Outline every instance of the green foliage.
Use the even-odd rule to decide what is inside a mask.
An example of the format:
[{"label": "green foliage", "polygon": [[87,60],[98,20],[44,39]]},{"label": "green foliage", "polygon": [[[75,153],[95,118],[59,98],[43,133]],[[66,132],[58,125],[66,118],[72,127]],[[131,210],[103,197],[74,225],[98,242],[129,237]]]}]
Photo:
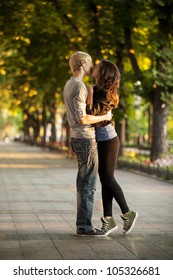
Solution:
[{"label": "green foliage", "polygon": [[172,92],[173,94],[173,78],[172,80],[173,74],[173,67],[172,62],[173,54],[173,50],[168,49],[164,49],[161,51],[156,53],[157,60],[159,61],[159,66],[155,72],[156,78],[155,83],[162,88],[162,93],[161,91],[162,96],[162,100],[165,102],[169,102],[171,101],[173,97]]},{"label": "green foliage", "polygon": [[[160,0],[153,1],[149,0],[104,0],[90,0],[86,1],[78,0],[37,0],[33,1],[25,0],[0,1],[0,79],[1,85],[0,94],[4,96],[1,100],[0,107],[5,108],[20,108],[21,112],[26,112],[35,118],[46,109],[47,115],[51,115],[50,105],[61,106],[63,87],[70,74],[68,60],[71,54],[75,51],[80,50],[90,52],[94,62],[103,58],[112,60],[117,64],[121,72],[120,103],[118,110],[114,111],[117,120],[125,119],[132,123],[134,117],[135,94],[141,96],[145,103],[152,102],[158,89],[161,89],[161,96],[164,103],[169,103],[172,97],[173,85],[173,68],[172,64],[173,48],[172,26],[173,28],[172,9],[173,5],[171,0],[164,1]],[[163,32],[159,27],[166,28],[167,32]],[[9,93],[6,98],[4,92]]]}]

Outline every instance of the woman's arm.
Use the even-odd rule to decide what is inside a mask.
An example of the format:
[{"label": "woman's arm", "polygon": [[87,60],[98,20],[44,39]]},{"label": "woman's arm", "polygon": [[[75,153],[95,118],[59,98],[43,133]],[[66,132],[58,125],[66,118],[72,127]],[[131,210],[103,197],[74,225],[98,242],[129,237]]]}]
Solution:
[{"label": "woman's arm", "polygon": [[87,86],[88,94],[88,96],[86,102],[87,105],[92,105],[93,103],[93,87],[94,86],[91,85]]}]

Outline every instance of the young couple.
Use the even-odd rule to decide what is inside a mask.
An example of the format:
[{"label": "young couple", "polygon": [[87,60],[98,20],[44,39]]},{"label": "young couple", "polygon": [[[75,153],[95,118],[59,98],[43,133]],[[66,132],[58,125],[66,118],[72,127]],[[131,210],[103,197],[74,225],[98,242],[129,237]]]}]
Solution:
[{"label": "young couple", "polygon": [[[103,60],[93,67],[91,58],[89,54],[80,51],[75,53],[70,57],[69,64],[72,72],[72,76],[67,82],[64,88],[63,96],[67,112],[67,116],[69,124],[72,129],[71,140],[71,147],[73,151],[77,156],[78,164],[78,172],[76,181],[77,187],[77,217],[76,221],[77,235],[82,236],[106,236],[118,228],[112,214],[113,197],[120,207],[122,213],[121,217],[123,221],[123,233],[128,234],[133,228],[139,213],[130,210],[128,206],[122,190],[114,177],[114,173],[116,164],[119,147],[119,139],[115,130],[113,122],[111,121],[112,117],[111,109],[118,107],[119,97],[118,91],[120,80],[120,74],[116,65],[108,60]],[[97,172],[99,174],[102,190],[103,213],[101,230],[94,228],[92,224],[92,217],[94,198],[94,193],[96,189],[96,184]],[[87,89],[83,81],[84,76],[92,76],[95,80],[96,85]]]}]

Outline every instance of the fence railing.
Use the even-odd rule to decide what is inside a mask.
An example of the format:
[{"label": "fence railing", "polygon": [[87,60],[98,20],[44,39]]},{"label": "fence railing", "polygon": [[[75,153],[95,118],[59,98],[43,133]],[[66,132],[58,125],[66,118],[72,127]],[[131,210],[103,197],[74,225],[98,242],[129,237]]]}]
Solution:
[{"label": "fence railing", "polygon": [[160,167],[162,166],[157,165],[153,165],[153,166],[149,164],[147,165],[142,163],[130,162],[122,160],[118,160],[117,166],[122,169],[124,168],[127,169],[135,171],[137,171],[145,173],[149,175],[151,175],[168,180],[173,180],[173,170],[168,166]]}]

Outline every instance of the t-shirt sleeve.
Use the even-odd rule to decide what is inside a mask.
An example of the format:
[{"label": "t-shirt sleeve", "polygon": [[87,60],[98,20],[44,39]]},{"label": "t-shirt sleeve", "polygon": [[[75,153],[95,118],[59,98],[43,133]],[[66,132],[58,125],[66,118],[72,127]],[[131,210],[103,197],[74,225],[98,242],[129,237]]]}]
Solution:
[{"label": "t-shirt sleeve", "polygon": [[86,106],[87,90],[86,91],[85,87],[80,87],[76,93],[73,99],[73,103],[75,110],[75,115],[78,122],[80,122],[80,119],[86,115]]}]

